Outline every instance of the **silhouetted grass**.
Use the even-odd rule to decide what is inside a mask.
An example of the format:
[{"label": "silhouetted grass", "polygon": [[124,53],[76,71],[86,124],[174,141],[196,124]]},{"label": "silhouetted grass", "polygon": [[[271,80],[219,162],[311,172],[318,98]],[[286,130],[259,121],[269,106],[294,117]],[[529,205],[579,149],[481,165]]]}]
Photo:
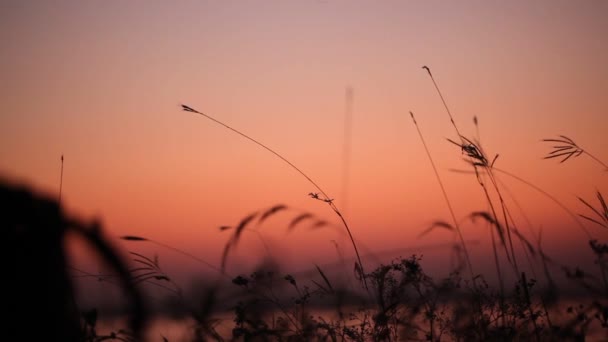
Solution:
[{"label": "silhouetted grass", "polygon": [[[195,341],[213,340],[368,341],[418,340],[445,341],[532,340],[536,341],[581,340],[608,331],[608,246],[592,239],[589,231],[566,206],[547,192],[515,175],[495,167],[498,154],[489,159],[479,141],[478,119],[474,118],[477,141],[462,136],[429,68],[425,67],[433,81],[460,141],[448,140],[459,147],[478,182],[490,209],[475,211],[465,216],[472,221],[480,219],[488,223],[498,281],[496,290],[481,274],[475,273],[464,235],[414,114],[410,113],[449,209],[452,223],[438,220],[420,233],[421,237],[435,230],[458,234],[460,243],[455,246],[457,253],[463,253],[469,277],[463,280],[457,267],[447,277],[436,280],[424,271],[421,257],[399,258],[365,273],[362,267],[362,260],[348,226],[343,221],[357,255],[352,276],[360,281],[361,289],[374,299],[372,304],[356,289],[337,281],[342,271],[315,265],[308,279],[302,280],[292,274],[281,272],[272,264],[263,264],[249,275],[241,274],[231,278],[232,290],[219,282],[203,291],[201,305],[185,312],[195,323],[192,336]],[[530,227],[531,239],[518,228],[502,196],[501,183],[495,172],[512,177],[535,189],[556,203],[569,214],[590,238],[589,245],[600,271],[600,278],[578,267],[562,265],[546,254],[542,245],[542,230],[537,233]],[[224,275],[229,254],[248,230],[260,234],[256,227],[278,213],[290,211],[289,205],[279,204],[245,216],[235,225],[222,226],[219,231],[231,233],[224,247],[219,271]],[[157,280],[169,281],[170,277],[160,270],[157,259],[133,253],[143,267],[132,269],[135,281]],[[597,191],[597,206],[579,197],[588,212],[577,215],[603,228],[608,227],[608,210],[602,194]],[[560,269],[570,282],[577,285],[583,296],[577,300],[581,303],[564,304],[573,299],[562,295],[555,280],[555,269]],[[307,212],[296,212],[286,225],[288,233],[307,221],[310,228],[324,227],[328,222]],[[223,308],[232,308],[234,317],[232,328],[220,333],[222,323],[213,317],[221,313]],[[520,243],[533,277],[521,270],[511,235]],[[513,268],[515,282],[508,283],[502,269],[498,251],[499,245],[503,251],[505,260]],[[331,199],[318,187],[319,193],[310,192],[311,198],[326,202],[344,220]],[[242,135],[275,154],[301,173],[299,169],[269,148],[212,118],[208,118]],[[536,278],[535,264],[541,266],[546,285],[541,286]],[[128,241],[152,241],[141,237],[125,236]],[[182,296],[180,305],[191,307]],[[497,204],[490,195],[492,190],[498,198]],[[184,106],[184,110],[206,115]],[[566,149],[552,154],[558,157]],[[175,248],[158,243],[162,246],[179,251]]]},{"label": "silhouetted grass", "polygon": [[[410,115],[416,128],[426,153],[428,157],[434,172],[435,176],[440,187],[445,201],[450,213],[453,223],[455,230],[457,233],[459,238],[465,254],[465,259],[471,276],[471,280],[474,282],[475,277],[469,253],[457,219],[448,196],[440,176],[434,162],[431,154],[427,146],[414,115],[410,110]],[[450,225],[441,225],[444,227],[453,227]],[[425,67],[430,76],[430,70],[426,67]],[[449,111],[446,104],[446,109]],[[439,92],[442,99],[441,93]],[[438,92],[440,90],[437,88]],[[451,119],[451,113],[450,116]]]},{"label": "silhouetted grass", "polygon": [[[477,116],[473,119],[477,136],[474,140],[462,135],[430,69],[425,66],[458,138],[447,141],[458,147],[479,185],[488,207],[462,215],[456,214],[414,114],[410,113],[450,213],[449,220],[437,219],[419,234],[420,238],[434,231],[458,235],[458,241],[446,246],[453,248],[458,263],[444,277],[432,276],[425,271],[422,256],[418,254],[382,262],[366,271],[358,248],[365,242],[355,240],[345,219],[331,198],[310,178],[285,158],[256,140],[189,106],[182,105],[183,110],[201,115],[248,139],[277,156],[305,177],[315,188],[310,197],[328,204],[345,227],[334,226],[324,218],[280,204],[263,208],[244,216],[233,225],[222,225],[218,231],[227,236],[219,267],[187,251],[142,236],[126,235],[120,238],[129,243],[150,243],[182,254],[214,271],[218,278],[206,274],[206,281],[188,294],[161,265],[159,257],[131,251],[127,262],[103,237],[98,224],[87,225],[64,215],[55,201],[43,200],[26,191],[0,186],[1,205],[10,211],[5,215],[10,251],[23,257],[16,266],[5,261],[10,276],[34,282],[40,276],[30,271],[45,265],[40,272],[56,292],[40,291],[32,294],[38,301],[23,298],[28,308],[19,308],[14,298],[9,298],[19,324],[11,332],[34,340],[125,341],[143,340],[146,320],[142,293],[149,285],[165,290],[170,295],[157,311],[171,313],[188,324],[192,341],[395,341],[400,340],[453,341],[579,341],[608,335],[608,245],[593,236],[583,221],[604,232],[608,226],[608,207],[601,192],[596,190],[596,201],[579,198],[582,213],[576,214],[548,192],[525,180],[495,166],[498,156],[490,157],[481,146]],[[591,265],[563,265],[545,252],[542,231],[535,232],[530,223],[530,236],[524,234],[503,197],[504,186],[499,176],[506,175],[526,184],[550,199],[568,213],[589,238],[589,251],[594,259]],[[356,256],[353,269],[349,269],[337,243],[333,240],[339,259],[338,263],[314,264],[305,272],[286,272],[280,269],[259,228],[273,222],[276,215],[288,216],[284,228],[287,234],[302,226],[311,229],[337,227],[349,237]],[[124,289],[128,296],[131,320],[127,328],[101,333],[99,312],[94,309],[77,312],[66,270],[77,272],[72,276],[95,280]],[[488,225],[497,281],[473,271],[476,261],[472,259],[461,225],[464,220],[482,221]],[[68,265],[63,258],[63,235],[72,231],[85,238],[112,268],[111,273],[97,274]],[[268,254],[249,274],[227,273],[229,257],[247,234],[256,234]],[[585,154],[603,167],[607,165],[565,136],[543,141],[557,144],[545,159],[559,158],[563,162]],[[578,296],[568,296],[556,279],[561,273],[577,291]],[[27,292],[10,282],[11,292],[24,297]],[[25,331],[25,327],[36,327],[40,323],[47,331]],[[170,341],[164,335],[155,335],[153,341]],[[503,268],[504,263],[513,270],[512,278]],[[36,303],[44,317],[35,316]],[[518,254],[512,240],[520,242]],[[526,263],[517,263],[523,252]],[[65,302],[69,304],[67,310],[59,310]],[[468,272],[465,278],[460,273],[465,267]],[[58,310],[57,317],[51,317],[54,308]],[[52,325],[67,322],[58,329]]]},{"label": "silhouetted grass", "polygon": [[[363,271],[363,266],[357,246],[357,245],[347,222],[343,215],[335,204],[332,198],[314,181],[310,177],[288,160],[277,152],[258,141],[243,133],[206,114],[196,110],[189,106],[182,104],[182,109],[187,112],[198,114],[238,134],[268,151],[286,163],[311,183],[324,197],[320,198],[317,193],[311,193],[313,198],[318,199],[328,204],[333,211],[341,220],[348,234],[354,249],[359,266]],[[364,283],[367,289],[367,285],[364,279]]]},{"label": "silhouetted grass", "polygon": [[558,139],[544,139],[541,141],[559,144],[553,146],[553,151],[549,152],[545,158],[546,159],[557,158],[564,157],[560,161],[561,164],[572,157],[577,157],[583,154],[585,154],[591,158],[596,162],[605,168],[606,171],[608,171],[608,165],[590,153],[579,146],[571,139],[561,134]]}]

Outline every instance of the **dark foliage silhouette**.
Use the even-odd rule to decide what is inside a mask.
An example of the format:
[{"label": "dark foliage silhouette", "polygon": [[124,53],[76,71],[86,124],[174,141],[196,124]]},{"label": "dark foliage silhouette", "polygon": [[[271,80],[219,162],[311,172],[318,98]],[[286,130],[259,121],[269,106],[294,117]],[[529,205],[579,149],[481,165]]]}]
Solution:
[{"label": "dark foliage silhouette", "polygon": [[85,326],[81,328],[81,316],[74,300],[74,285],[69,277],[65,244],[67,234],[76,234],[84,239],[118,277],[128,299],[130,317],[129,326],[129,335],[132,340],[141,340],[146,318],[143,300],[133,281],[125,264],[112,245],[104,236],[99,223],[85,224],[67,217],[56,201],[37,194],[27,187],[12,185],[5,181],[0,180],[0,207],[3,211],[0,223],[2,227],[2,250],[4,255],[0,265],[4,274],[4,285],[5,301],[2,306],[3,317],[8,317],[8,323],[2,335],[16,337],[22,341],[84,341],[90,339],[86,325],[96,315],[93,311],[83,316]]}]

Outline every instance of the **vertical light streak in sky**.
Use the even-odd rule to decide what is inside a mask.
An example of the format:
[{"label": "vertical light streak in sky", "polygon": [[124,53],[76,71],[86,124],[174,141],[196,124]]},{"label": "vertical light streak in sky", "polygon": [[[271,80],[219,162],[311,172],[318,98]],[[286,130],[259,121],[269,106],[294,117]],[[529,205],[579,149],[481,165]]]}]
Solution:
[{"label": "vertical light streak in sky", "polygon": [[349,192],[351,172],[350,170],[352,150],[352,133],[353,111],[354,92],[351,86],[347,86],[345,93],[344,128],[344,136],[342,158],[343,165],[342,166],[342,185],[341,200],[343,209],[345,213],[348,213],[349,205]]}]

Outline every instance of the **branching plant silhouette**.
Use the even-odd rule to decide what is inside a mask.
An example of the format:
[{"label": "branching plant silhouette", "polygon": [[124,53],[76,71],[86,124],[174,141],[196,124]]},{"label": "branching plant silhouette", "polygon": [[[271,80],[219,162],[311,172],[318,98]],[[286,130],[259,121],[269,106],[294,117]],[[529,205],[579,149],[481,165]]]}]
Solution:
[{"label": "branching plant silhouette", "polygon": [[[479,217],[483,219],[496,229],[490,229],[496,270],[500,287],[500,306],[503,327],[507,327],[506,316],[507,309],[503,277],[496,247],[495,231],[498,235],[500,243],[504,249],[504,255],[513,269],[515,275],[525,284],[526,280],[525,273],[520,271],[512,239],[512,235],[520,240],[527,262],[533,270],[532,258],[537,254],[532,245],[515,226],[515,222],[505,202],[499,184],[499,180],[493,172],[500,172],[527,184],[551,199],[569,213],[590,239],[591,235],[582,223],[560,202],[545,191],[530,183],[505,171],[497,169],[494,165],[498,157],[498,153],[490,160],[482,148],[479,139],[479,132],[477,116],[473,119],[477,132],[477,140],[470,139],[461,134],[448,105],[429,67],[422,66],[431,79],[460,142],[448,139],[449,142],[459,147],[466,158],[465,160],[473,167],[473,171],[479,184],[482,189],[490,209],[489,213],[483,212],[472,213],[471,218]],[[607,166],[601,160],[579,147],[573,140],[561,135],[559,139],[546,139],[542,141],[558,143],[546,158],[563,157],[562,162],[585,153],[605,168]],[[433,167],[433,162],[412,111],[410,113]],[[494,193],[498,198],[498,204],[495,204],[490,195],[490,190],[485,183],[485,179],[489,180]],[[583,200],[578,198],[601,219],[605,218],[601,210],[597,210]],[[591,247],[598,258],[597,264],[604,265],[603,253],[598,253],[599,249]],[[543,266],[546,270],[546,264],[548,260],[540,248],[540,234],[538,234],[539,248],[542,258]],[[608,288],[608,282],[605,272],[605,266],[600,266],[605,288]],[[439,225],[438,227],[445,227],[457,232],[463,241],[458,227]],[[538,330],[534,321],[536,339],[540,340]],[[601,223],[584,215],[579,215],[592,222]],[[601,196],[597,196],[601,206],[605,205]],[[435,173],[440,185],[442,185],[439,176],[434,168]],[[553,284],[553,281],[547,273],[548,283]],[[445,199],[449,201],[442,187]],[[498,211],[502,212],[499,218]],[[468,265],[471,270],[470,261]],[[545,307],[548,319],[548,312]],[[465,248],[465,257],[467,252]],[[475,282],[473,277],[473,286]]]},{"label": "branching plant silhouette", "polygon": [[577,157],[585,154],[603,167],[608,172],[608,165],[578,145],[571,139],[564,135],[560,135],[558,139],[542,139],[543,142],[555,143],[559,144],[553,146],[553,151],[549,152],[544,158],[547,159],[565,157],[559,162],[562,163],[573,157]]}]

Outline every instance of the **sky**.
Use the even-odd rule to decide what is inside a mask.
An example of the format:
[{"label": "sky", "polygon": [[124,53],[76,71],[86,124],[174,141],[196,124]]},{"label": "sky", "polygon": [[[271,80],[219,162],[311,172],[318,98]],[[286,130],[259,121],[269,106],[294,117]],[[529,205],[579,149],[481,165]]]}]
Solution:
[{"label": "sky", "polygon": [[[139,235],[182,250],[217,266],[230,232],[219,232],[219,226],[234,226],[247,215],[282,203],[291,209],[274,215],[244,236],[229,264],[229,271],[260,261],[267,253],[260,235],[274,257],[293,269],[337,261],[340,253],[352,258],[353,252],[338,218],[327,205],[307,195],[318,190],[290,166],[262,148],[202,116],[180,110],[184,103],[250,136],[278,152],[320,185],[344,214],[360,247],[385,262],[400,254],[425,253],[431,264],[444,265],[445,244],[455,240],[449,232],[433,231],[421,239],[418,235],[436,221],[451,222],[451,217],[409,111],[413,111],[467,240],[481,264],[488,252],[488,227],[466,219],[471,212],[489,210],[476,177],[451,170],[469,170],[460,149],[445,139],[458,139],[431,79],[422,66],[429,66],[463,136],[478,138],[490,158],[499,153],[495,166],[522,178],[551,194],[574,213],[591,214],[576,196],[597,204],[595,193],[608,191],[608,176],[603,167],[585,155],[561,163],[542,159],[552,148],[541,139],[566,135],[602,161],[608,162],[608,67],[604,64],[608,57],[608,3],[604,1],[497,1],[324,1],[100,1],[1,1],[0,6],[0,36],[3,46],[0,56],[0,174],[6,181],[26,183],[52,197],[58,196],[63,154],[62,203],[69,214],[87,221],[99,218],[110,236]],[[504,174],[497,173],[508,205],[521,231],[533,237],[542,229],[545,246],[563,258],[588,252],[587,237],[569,214],[544,195]],[[159,255],[169,270],[199,270],[202,264],[157,244],[131,244],[117,241],[125,249]],[[349,87],[353,93],[350,115],[352,119],[347,191],[343,190],[346,98]],[[313,231],[305,224],[287,234],[288,221],[307,211],[331,224]],[[606,230],[583,221],[593,237],[606,241]],[[477,116],[479,129],[472,122]]]}]

